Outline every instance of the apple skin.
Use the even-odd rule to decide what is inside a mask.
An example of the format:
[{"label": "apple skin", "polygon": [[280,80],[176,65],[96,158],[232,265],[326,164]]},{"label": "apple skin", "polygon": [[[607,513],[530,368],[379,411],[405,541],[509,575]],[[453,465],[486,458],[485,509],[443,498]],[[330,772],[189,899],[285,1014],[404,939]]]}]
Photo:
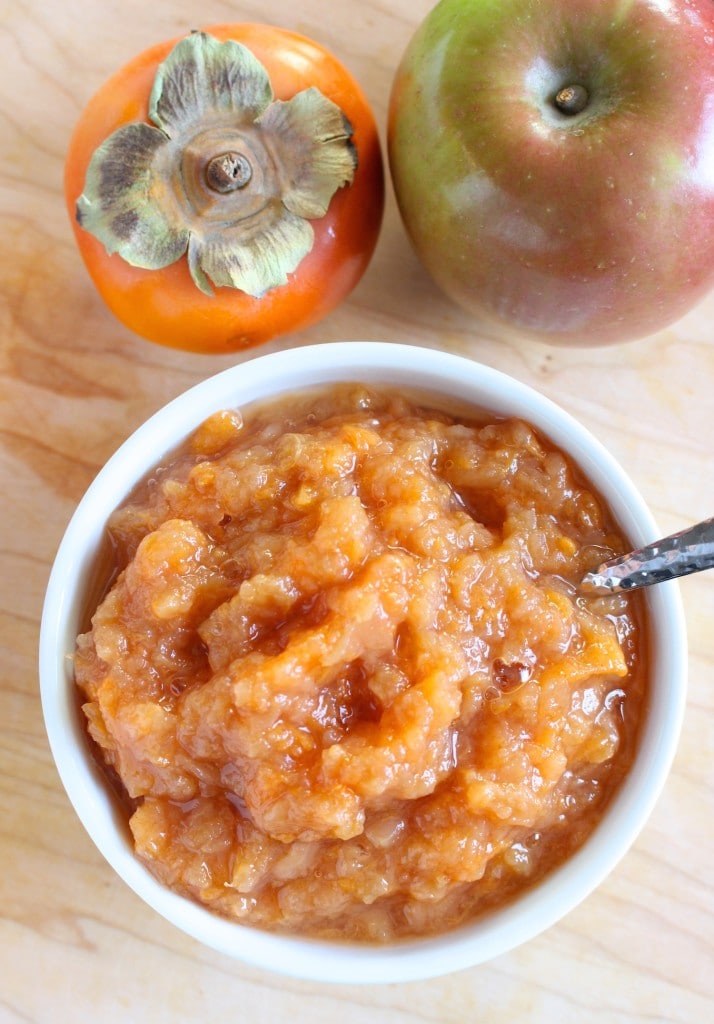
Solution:
[{"label": "apple skin", "polygon": [[[391,174],[402,218],[421,261],[448,296],[481,319],[500,324],[507,334],[534,336],[546,341],[588,345],[620,342],[652,333],[681,317],[714,285],[714,0],[441,0],[417,29],[397,70],[390,99],[388,145]],[[590,100],[581,114],[560,113],[552,100],[560,89],[571,84],[584,85]]]}]

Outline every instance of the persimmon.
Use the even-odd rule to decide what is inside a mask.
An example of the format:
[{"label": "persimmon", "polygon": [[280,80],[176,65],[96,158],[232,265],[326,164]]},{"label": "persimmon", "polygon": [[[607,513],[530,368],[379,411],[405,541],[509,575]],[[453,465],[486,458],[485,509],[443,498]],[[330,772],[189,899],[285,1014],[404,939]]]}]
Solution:
[{"label": "persimmon", "polygon": [[265,24],[224,24],[156,45],[137,56],[105,83],[83,110],[68,149],[65,171],[65,198],[82,258],[105,304],[125,325],[143,337],[163,345],[205,353],[224,353],[248,348],[321,319],[347,296],[367,268],[378,238],[384,203],[384,172],[376,124],[364,93],[347,69],[321,45],[295,33]]}]

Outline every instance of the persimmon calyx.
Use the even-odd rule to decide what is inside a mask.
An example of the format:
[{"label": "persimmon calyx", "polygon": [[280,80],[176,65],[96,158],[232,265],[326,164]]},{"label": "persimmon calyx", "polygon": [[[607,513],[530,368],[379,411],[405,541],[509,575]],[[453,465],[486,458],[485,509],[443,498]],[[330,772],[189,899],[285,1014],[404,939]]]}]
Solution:
[{"label": "persimmon calyx", "polygon": [[338,106],[313,87],[300,92],[287,102],[275,100],[267,71],[248,49],[234,40],[222,42],[206,33],[194,32],[178,43],[157,70],[149,103],[149,123],[137,122],[120,127],[96,149],[88,166],[83,193],[76,203],[77,222],[130,265],[157,270],[187,256],[192,279],[203,292],[212,295],[212,285],[236,288],[256,297],[285,283],[314,245],[314,232],[310,221],[324,216],[337,189],[352,183],[357,163],[351,125]]}]

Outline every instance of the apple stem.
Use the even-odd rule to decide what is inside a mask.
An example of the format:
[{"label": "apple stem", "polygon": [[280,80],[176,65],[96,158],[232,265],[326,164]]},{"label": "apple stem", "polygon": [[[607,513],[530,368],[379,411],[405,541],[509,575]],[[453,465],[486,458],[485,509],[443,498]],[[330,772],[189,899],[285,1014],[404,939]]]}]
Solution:
[{"label": "apple stem", "polygon": [[578,84],[574,84],[563,87],[559,90],[554,99],[554,104],[558,110],[567,115],[571,116],[582,112],[588,104],[589,100],[589,96],[588,92],[584,86]]}]

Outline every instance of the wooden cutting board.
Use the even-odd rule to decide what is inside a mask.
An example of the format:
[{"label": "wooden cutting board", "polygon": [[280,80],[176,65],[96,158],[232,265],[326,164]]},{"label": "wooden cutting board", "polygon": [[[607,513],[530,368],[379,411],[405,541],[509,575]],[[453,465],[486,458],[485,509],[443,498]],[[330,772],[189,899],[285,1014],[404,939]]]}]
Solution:
[{"label": "wooden cutting board", "polygon": [[[382,988],[320,987],[249,969],[199,946],[162,921],[119,882],[84,833],[66,798],[51,759],[42,724],[36,664],[42,598],[54,553],[75,505],[103,462],[135,427],[169,398],[239,359],[186,355],[151,346],[124,330],[100,304],[75,250],[62,199],[62,160],[70,133],[84,103],[107,75],[154,41],[227,19],[275,22],[317,38],[337,54],[361,82],[376,112],[384,139],[387,99],[394,69],[429,0],[305,0],[301,3],[189,1],[2,0],[0,4],[0,219],[0,357],[3,377],[0,392],[0,649],[2,653],[0,733],[0,1022],[183,1022],[208,1020],[347,1022],[566,1021],[677,1021],[707,1020],[714,1004],[714,572],[682,581],[690,639],[690,696],[681,744],[668,786],[641,838],[611,877],[583,905],[537,940],[482,967],[439,980]],[[714,514],[714,373],[714,294],[675,326],[647,340],[606,349],[572,350],[497,341],[437,292],[411,253],[390,191],[379,249],[364,279],[344,306],[314,328],[263,350],[343,339],[406,341],[467,355],[512,374],[550,396],[592,429],[630,472],[666,533]]]}]

